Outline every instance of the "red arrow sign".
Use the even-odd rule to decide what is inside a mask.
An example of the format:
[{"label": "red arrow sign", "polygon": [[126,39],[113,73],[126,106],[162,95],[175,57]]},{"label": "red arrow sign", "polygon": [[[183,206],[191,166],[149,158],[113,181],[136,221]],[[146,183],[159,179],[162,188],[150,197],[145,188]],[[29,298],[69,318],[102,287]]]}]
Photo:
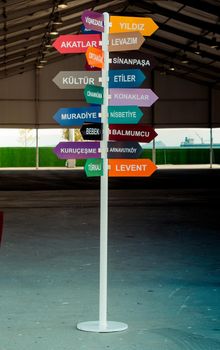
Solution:
[{"label": "red arrow sign", "polygon": [[157,135],[157,134],[153,128],[144,124],[131,125],[129,124],[113,124],[109,125],[109,140],[122,141],[130,141],[147,142],[147,143],[153,140]]},{"label": "red arrow sign", "polygon": [[60,36],[54,41],[53,46],[56,50],[63,54],[72,53],[81,53],[86,52],[88,47],[96,47],[96,48],[100,47],[101,34],[78,34],[76,35],[62,35]]}]

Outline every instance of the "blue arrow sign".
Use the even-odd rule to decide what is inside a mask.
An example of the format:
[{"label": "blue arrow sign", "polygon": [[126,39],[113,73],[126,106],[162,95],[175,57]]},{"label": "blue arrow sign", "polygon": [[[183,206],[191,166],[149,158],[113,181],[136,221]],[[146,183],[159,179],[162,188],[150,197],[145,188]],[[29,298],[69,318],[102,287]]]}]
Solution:
[{"label": "blue arrow sign", "polygon": [[53,117],[55,121],[59,123],[62,126],[67,127],[76,126],[80,126],[85,122],[92,122],[97,123],[101,122],[101,116],[100,118],[99,114],[101,111],[101,106],[92,106],[77,108],[63,108],[59,109]]},{"label": "blue arrow sign", "polygon": [[127,70],[110,70],[109,73],[109,87],[112,88],[131,88],[140,87],[146,78],[146,77],[143,72],[139,69],[129,69]]},{"label": "blue arrow sign", "polygon": [[85,26],[83,25],[81,25],[80,30],[82,34],[99,34],[99,32],[97,31],[85,28]]}]

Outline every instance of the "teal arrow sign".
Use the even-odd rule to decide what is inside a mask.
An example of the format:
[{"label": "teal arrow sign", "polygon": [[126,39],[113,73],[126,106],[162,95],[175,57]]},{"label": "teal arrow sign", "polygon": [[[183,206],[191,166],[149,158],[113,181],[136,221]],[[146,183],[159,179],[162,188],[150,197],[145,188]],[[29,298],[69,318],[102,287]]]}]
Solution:
[{"label": "teal arrow sign", "polygon": [[143,115],[143,113],[141,109],[137,106],[109,106],[108,108],[109,116],[108,120],[109,124],[137,124],[140,120]]},{"label": "teal arrow sign", "polygon": [[118,88],[116,87],[123,88],[131,88],[140,87],[146,78],[146,77],[143,72],[139,69],[129,69],[125,70],[110,70],[109,73],[109,87],[112,88]]},{"label": "teal arrow sign", "polygon": [[87,159],[85,165],[85,170],[87,177],[98,176],[102,176],[103,174],[103,159],[95,158],[90,158],[92,159]]},{"label": "teal arrow sign", "polygon": [[85,89],[84,90],[84,95],[87,103],[95,104],[99,104],[99,105],[103,104],[103,87],[98,86],[94,85],[87,85]]}]

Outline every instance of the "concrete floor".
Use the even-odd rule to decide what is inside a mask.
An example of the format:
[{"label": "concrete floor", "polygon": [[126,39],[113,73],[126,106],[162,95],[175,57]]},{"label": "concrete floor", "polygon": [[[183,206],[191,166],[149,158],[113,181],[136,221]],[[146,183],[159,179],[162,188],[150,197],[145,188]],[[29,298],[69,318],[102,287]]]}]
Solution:
[{"label": "concrete floor", "polygon": [[99,179],[86,179],[82,171],[0,171],[0,210],[4,211],[5,218],[3,238],[0,257],[0,350],[107,350],[220,350],[220,231],[219,219],[220,169],[187,170],[159,170],[152,177],[145,179],[110,179],[109,189],[109,320],[127,322],[129,327],[125,332],[110,334],[98,334],[81,332],[76,329],[77,322],[98,319],[99,243]]}]

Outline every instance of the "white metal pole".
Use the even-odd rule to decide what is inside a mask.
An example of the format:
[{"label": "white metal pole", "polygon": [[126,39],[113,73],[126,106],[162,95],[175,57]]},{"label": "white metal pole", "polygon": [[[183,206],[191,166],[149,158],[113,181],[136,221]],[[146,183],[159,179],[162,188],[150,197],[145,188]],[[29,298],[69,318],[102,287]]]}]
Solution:
[{"label": "white metal pole", "polygon": [[108,37],[109,39],[109,14],[104,12],[104,31],[102,35],[102,49],[104,53],[104,66],[102,70],[103,103],[101,109],[101,120],[103,124],[103,137],[101,143],[101,157],[103,160],[103,175],[101,176],[100,193],[100,273],[99,280],[100,278],[99,287],[99,320],[95,321],[81,322],[77,324],[77,328],[83,331],[104,333],[111,332],[116,332],[125,330],[129,327],[125,323],[112,321],[107,321],[107,274],[108,246],[108,161],[107,157],[108,141],[108,107],[109,91],[108,86],[109,64]]},{"label": "white metal pole", "polygon": [[213,164],[213,141],[212,126],[210,129],[210,168],[212,168]]},{"label": "white metal pole", "polygon": [[154,138],[153,140],[152,155],[152,160],[155,164],[156,162],[156,143]]},{"label": "white metal pole", "polygon": [[37,125],[36,130],[36,169],[39,169],[39,130]]},{"label": "white metal pole", "polygon": [[101,112],[102,115],[101,120],[103,124],[103,138],[101,142],[101,156],[103,160],[103,176],[101,176],[101,187],[100,210],[100,269],[99,312],[99,320],[101,328],[106,328],[107,324],[107,269],[108,225],[108,161],[107,157],[108,137],[108,84],[109,62],[108,42],[109,24],[109,14],[104,12],[104,31],[102,34],[102,49],[104,53],[104,66],[102,70],[103,103],[102,105]]}]

